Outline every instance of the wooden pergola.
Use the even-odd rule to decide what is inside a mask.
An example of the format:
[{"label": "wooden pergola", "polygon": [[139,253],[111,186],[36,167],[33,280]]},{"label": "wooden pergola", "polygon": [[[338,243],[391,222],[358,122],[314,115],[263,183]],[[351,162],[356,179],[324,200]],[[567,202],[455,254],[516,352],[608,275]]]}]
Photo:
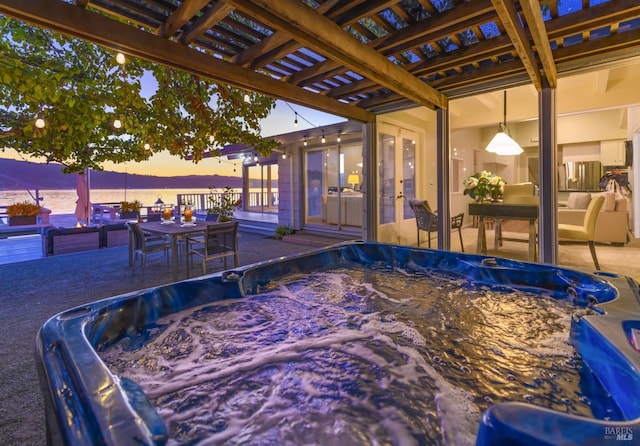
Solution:
[{"label": "wooden pergola", "polygon": [[[373,123],[377,114],[421,105],[437,111],[437,155],[440,222],[448,221],[448,100],[532,83],[539,94],[541,184],[553,184],[555,164],[555,90],[559,76],[590,70],[640,56],[640,2],[633,0],[252,0],[0,0],[1,14],[188,72],[202,77],[365,123]],[[540,257],[543,262],[556,263],[557,240],[555,214],[556,188],[541,186],[540,229]],[[439,229],[439,246],[448,249],[450,232],[447,225]]]},{"label": "wooden pergola", "polygon": [[372,122],[375,113],[416,105],[445,110],[449,99],[531,82],[539,92],[543,87],[555,88],[558,76],[601,64],[636,56],[640,53],[640,4],[635,0],[592,1],[582,0],[578,10],[569,9],[577,3],[560,0],[350,0],[0,0],[0,13],[12,17],[214,80],[362,122]]}]

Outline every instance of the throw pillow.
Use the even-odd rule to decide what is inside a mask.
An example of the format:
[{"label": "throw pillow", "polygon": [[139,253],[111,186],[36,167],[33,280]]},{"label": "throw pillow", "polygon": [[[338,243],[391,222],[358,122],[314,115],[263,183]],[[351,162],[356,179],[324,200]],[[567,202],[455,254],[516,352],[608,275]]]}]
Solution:
[{"label": "throw pillow", "polygon": [[591,194],[587,192],[586,193],[578,192],[570,192],[567,203],[567,207],[571,209],[587,209],[588,205],[591,200]]},{"label": "throw pillow", "polygon": [[615,194],[611,192],[604,192],[600,193],[592,193],[590,198],[594,199],[599,196],[604,196],[605,200],[602,207],[602,211],[611,212],[615,211],[616,203]]}]

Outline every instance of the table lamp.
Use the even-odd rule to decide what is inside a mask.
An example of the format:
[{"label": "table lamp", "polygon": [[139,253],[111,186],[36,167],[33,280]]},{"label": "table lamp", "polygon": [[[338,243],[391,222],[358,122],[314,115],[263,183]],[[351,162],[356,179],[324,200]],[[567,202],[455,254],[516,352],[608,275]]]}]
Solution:
[{"label": "table lamp", "polygon": [[351,184],[353,189],[355,190],[355,184],[359,184],[359,176],[356,174],[349,174],[348,177],[347,183]]}]

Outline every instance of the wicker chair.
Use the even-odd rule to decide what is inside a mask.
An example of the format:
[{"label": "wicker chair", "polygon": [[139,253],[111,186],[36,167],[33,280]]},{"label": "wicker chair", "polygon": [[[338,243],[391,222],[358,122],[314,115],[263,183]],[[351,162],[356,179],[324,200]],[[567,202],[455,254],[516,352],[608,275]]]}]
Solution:
[{"label": "wicker chair", "polygon": [[[417,234],[418,246],[420,246],[420,230],[425,230],[428,234],[428,245],[431,249],[431,232],[437,232],[438,224],[438,218],[437,211],[432,211],[427,201],[425,200],[409,200],[410,205],[415,214],[417,227]],[[464,252],[464,245],[461,230],[464,218],[464,213],[460,213],[451,217],[451,229],[457,229],[459,234],[460,243],[462,252]]]}]

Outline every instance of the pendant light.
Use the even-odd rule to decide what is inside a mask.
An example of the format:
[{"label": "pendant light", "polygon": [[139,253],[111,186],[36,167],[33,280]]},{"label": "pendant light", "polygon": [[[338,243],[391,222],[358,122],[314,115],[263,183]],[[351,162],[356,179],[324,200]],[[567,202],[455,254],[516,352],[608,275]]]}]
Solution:
[{"label": "pendant light", "polygon": [[498,155],[520,155],[523,151],[522,147],[509,135],[509,130],[506,124],[507,106],[507,93],[505,89],[504,94],[504,122],[499,124],[499,130],[487,146],[485,150],[491,153],[495,153]]}]

